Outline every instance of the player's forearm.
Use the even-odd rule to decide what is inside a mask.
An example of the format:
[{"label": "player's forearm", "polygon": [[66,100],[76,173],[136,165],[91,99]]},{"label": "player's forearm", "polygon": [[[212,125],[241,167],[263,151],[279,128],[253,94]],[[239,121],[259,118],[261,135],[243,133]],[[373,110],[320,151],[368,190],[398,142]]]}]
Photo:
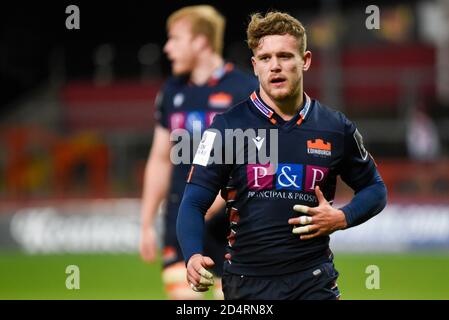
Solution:
[{"label": "player's forearm", "polygon": [[182,250],[186,264],[192,255],[199,253],[203,254],[204,215],[216,197],[215,193],[208,189],[194,184],[187,184],[184,193],[182,201],[179,209],[176,228],[178,240]]},{"label": "player's forearm", "polygon": [[368,220],[378,214],[386,206],[387,198],[387,191],[384,183],[380,176],[377,173],[373,183],[363,188],[356,193],[351,202],[342,208],[341,209],[346,216],[347,228],[358,225]]},{"label": "player's forearm", "polygon": [[147,228],[152,226],[157,212],[162,201],[165,198],[169,188],[172,169],[172,164],[168,161],[158,161],[154,159],[151,159],[147,165],[145,170],[143,191],[141,213],[142,228]]},{"label": "player's forearm", "polygon": [[212,217],[217,213],[223,209],[225,207],[226,203],[220,195],[217,195],[214,202],[213,203],[207,211],[206,214],[206,219],[210,219]]}]

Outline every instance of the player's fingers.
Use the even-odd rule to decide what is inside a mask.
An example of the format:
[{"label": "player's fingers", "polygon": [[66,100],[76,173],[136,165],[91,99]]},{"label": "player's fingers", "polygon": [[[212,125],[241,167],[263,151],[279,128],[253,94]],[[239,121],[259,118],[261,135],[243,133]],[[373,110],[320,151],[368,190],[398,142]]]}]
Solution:
[{"label": "player's fingers", "polygon": [[299,227],[293,228],[292,233],[297,234],[308,233],[310,230],[310,226],[303,226]]},{"label": "player's fingers", "polygon": [[200,261],[195,261],[192,265],[187,268],[187,274],[189,282],[192,282],[195,286],[199,285],[201,278],[202,277],[200,271],[203,268],[199,262]]},{"label": "player's fingers", "polygon": [[204,267],[200,267],[198,271],[197,271],[201,276],[202,277],[206,279],[213,279],[213,274],[205,269]]},{"label": "player's fingers", "polygon": [[214,284],[214,280],[213,278],[211,279],[206,278],[202,276],[200,279],[199,284],[202,285],[206,286],[210,286]]},{"label": "player's fingers", "polygon": [[312,217],[308,216],[299,216],[301,217],[290,218],[288,221],[289,224],[293,224],[295,225],[300,224],[304,225],[312,223]]},{"label": "player's fingers", "polygon": [[317,197],[318,201],[320,205],[323,204],[327,203],[327,201],[324,196],[319,186],[316,186],[315,189],[315,193]]},{"label": "player's fingers", "polygon": [[308,240],[316,237],[321,235],[321,234],[319,231],[317,232],[305,235],[301,235],[300,238],[302,240]]},{"label": "player's fingers", "polygon": [[307,226],[302,226],[294,228],[293,227],[292,233],[297,234],[302,234],[311,232],[317,230],[317,226],[315,225],[305,225]]},{"label": "player's fingers", "polygon": [[312,216],[318,213],[317,207],[310,207],[303,205],[294,205],[293,210],[298,212],[307,214]]},{"label": "player's fingers", "polygon": [[294,205],[293,208],[293,210],[298,212],[307,214],[309,212],[310,208],[310,207],[303,205]]},{"label": "player's fingers", "polygon": [[203,292],[208,290],[208,287],[202,286],[201,285],[197,286],[196,286],[192,283],[190,283],[190,286],[193,291],[198,292]]},{"label": "player's fingers", "polygon": [[300,216],[299,219],[299,224],[304,225],[306,225],[312,223],[312,217],[308,216]]},{"label": "player's fingers", "polygon": [[189,283],[191,283],[196,286],[199,285],[201,277],[195,270],[189,270],[188,268],[187,273],[187,279]]},{"label": "player's fingers", "polygon": [[204,256],[206,257],[203,257],[202,261],[202,265],[207,268],[211,268],[212,267],[216,264],[214,262],[210,257]]}]

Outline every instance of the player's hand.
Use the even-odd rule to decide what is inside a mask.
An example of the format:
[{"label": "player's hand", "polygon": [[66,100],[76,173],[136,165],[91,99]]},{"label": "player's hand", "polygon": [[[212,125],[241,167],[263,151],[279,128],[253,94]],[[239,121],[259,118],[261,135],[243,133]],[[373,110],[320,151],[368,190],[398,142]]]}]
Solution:
[{"label": "player's hand", "polygon": [[197,292],[203,292],[208,290],[210,286],[214,284],[213,274],[206,269],[213,267],[215,263],[213,261],[210,257],[203,256],[200,254],[194,254],[189,260],[187,264],[187,280],[193,290]]},{"label": "player's hand", "polygon": [[304,215],[289,219],[288,223],[292,225],[301,225],[293,228],[292,232],[295,234],[301,234],[300,239],[303,240],[311,239],[316,237],[328,235],[340,229],[344,229],[347,225],[346,219],[343,211],[333,208],[325,198],[318,185],[315,190],[319,205],[316,207],[310,207],[303,205],[294,205],[293,210],[308,215]]},{"label": "player's hand", "polygon": [[153,227],[149,227],[149,228],[142,229],[141,233],[140,244],[139,248],[141,257],[144,261],[150,263],[154,261],[156,257],[157,253],[157,237],[155,229]]}]

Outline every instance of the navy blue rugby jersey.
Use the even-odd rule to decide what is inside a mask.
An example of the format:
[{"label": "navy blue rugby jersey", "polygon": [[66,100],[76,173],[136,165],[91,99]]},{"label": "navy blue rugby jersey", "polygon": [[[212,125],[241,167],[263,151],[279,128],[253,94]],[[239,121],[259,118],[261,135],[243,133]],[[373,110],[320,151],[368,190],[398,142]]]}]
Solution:
[{"label": "navy blue rugby jersey", "polygon": [[[256,78],[243,72],[230,63],[225,63],[221,68],[217,69],[206,84],[199,86],[189,82],[188,77],[171,77],[165,83],[156,100],[156,107],[155,118],[158,123],[171,132],[176,129],[186,129],[192,138],[193,126],[193,122],[198,120],[201,124],[201,130],[203,131],[210,126],[215,115],[221,113],[230,107],[246,99],[251,92],[256,89],[258,83]],[[173,170],[169,193],[169,204],[167,207],[168,214],[177,215],[178,207],[182,197],[188,172],[190,167],[191,161],[187,163],[175,165]],[[189,156],[192,161],[195,150],[191,150]]]},{"label": "navy blue rugby jersey", "polygon": [[[358,190],[371,183],[376,172],[375,163],[363,145],[362,137],[353,123],[341,113],[321,104],[304,93],[304,104],[298,114],[289,121],[285,121],[264,103],[257,92],[253,92],[247,100],[216,117],[211,127],[204,133],[188,177],[188,182],[202,186],[221,194],[227,201],[227,209],[231,227],[224,270],[230,273],[252,276],[266,276],[292,273],[331,259],[328,235],[304,241],[291,232],[293,227],[288,224],[288,219],[300,215],[292,209],[296,203],[313,207],[318,205],[314,189],[318,184],[329,202],[333,202],[336,186],[336,179],[338,175],[354,190]],[[260,152],[271,157],[270,149],[276,137],[270,134],[270,129],[277,133],[278,154],[276,166],[261,160]],[[253,131],[254,135],[249,135],[239,145],[235,137],[236,129],[244,132]],[[231,157],[227,153],[232,150]]]}]

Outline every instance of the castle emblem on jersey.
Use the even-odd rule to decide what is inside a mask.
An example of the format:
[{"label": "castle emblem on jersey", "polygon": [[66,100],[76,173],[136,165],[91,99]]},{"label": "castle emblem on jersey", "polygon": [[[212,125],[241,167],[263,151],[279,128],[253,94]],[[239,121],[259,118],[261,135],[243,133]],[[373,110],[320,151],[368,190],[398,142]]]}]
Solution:
[{"label": "castle emblem on jersey", "polygon": [[211,94],[209,97],[208,102],[211,107],[216,108],[225,108],[229,107],[232,103],[233,98],[231,97],[233,96],[224,92],[217,92],[219,93]]},{"label": "castle emblem on jersey", "polygon": [[318,156],[323,157],[330,157],[331,155],[331,144],[330,142],[326,142],[321,139],[307,140],[307,153],[309,154]]}]

